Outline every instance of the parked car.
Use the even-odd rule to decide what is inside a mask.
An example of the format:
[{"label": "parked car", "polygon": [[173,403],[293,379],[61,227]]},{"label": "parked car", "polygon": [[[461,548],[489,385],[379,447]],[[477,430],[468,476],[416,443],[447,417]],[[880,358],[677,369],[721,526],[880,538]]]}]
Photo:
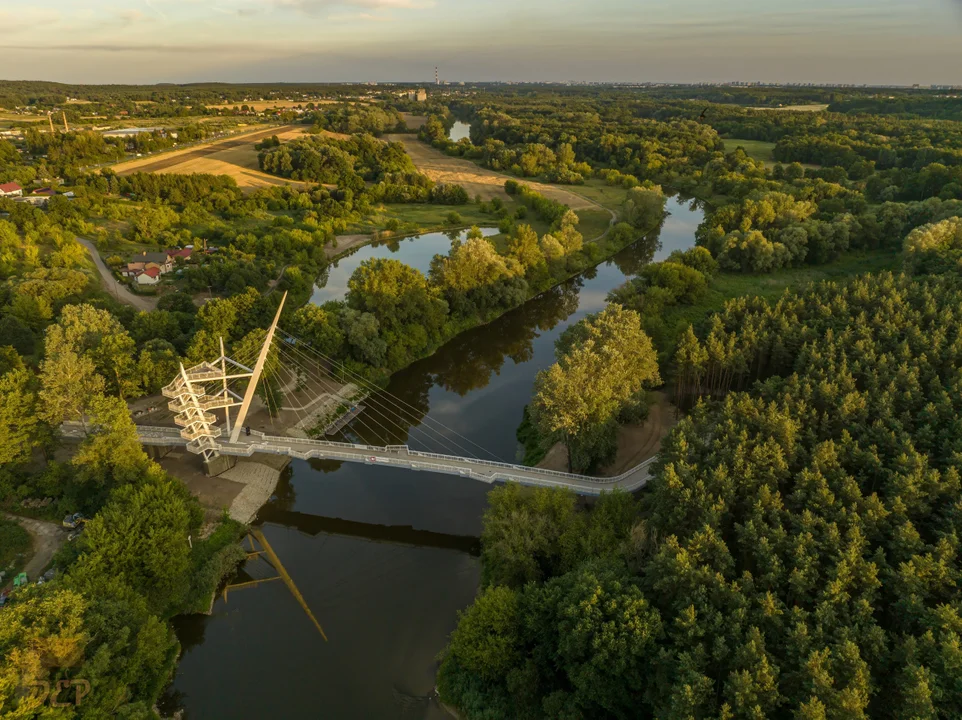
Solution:
[{"label": "parked car", "polygon": [[70,532],[67,537],[67,540],[71,542],[77,539],[81,535],[83,531],[82,526]]},{"label": "parked car", "polygon": [[52,580],[55,576],[55,570],[51,569],[45,572],[37,581],[37,585],[41,585]]},{"label": "parked car", "polygon": [[17,588],[28,585],[28,578],[26,572],[22,572],[16,576],[14,580],[14,588]]},{"label": "parked car", "polygon": [[71,515],[69,513],[63,520],[63,527],[70,529],[76,529],[84,523],[86,522],[86,518],[82,513],[78,512]]},{"label": "parked car", "polygon": [[10,594],[6,591],[2,591],[4,592],[0,592],[0,607],[3,607],[6,603]]}]

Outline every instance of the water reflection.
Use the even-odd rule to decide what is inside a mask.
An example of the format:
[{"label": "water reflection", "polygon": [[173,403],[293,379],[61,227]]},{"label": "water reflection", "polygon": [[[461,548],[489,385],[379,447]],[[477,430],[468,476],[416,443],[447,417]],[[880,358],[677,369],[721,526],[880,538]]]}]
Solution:
[{"label": "water reflection", "polygon": [[448,133],[449,139],[455,142],[465,138],[470,139],[470,124],[459,121],[455,121]]},{"label": "water reflection", "polygon": [[[357,717],[441,720],[447,715],[431,701],[438,656],[462,609],[476,596],[481,567],[469,544],[479,535],[489,487],[472,480],[403,469],[315,460],[294,460],[260,517],[265,533],[331,640],[325,644],[285,587],[275,582],[229,595],[229,603],[217,600],[212,615],[178,619],[176,626],[185,651],[163,710],[186,707],[188,720],[212,717]],[[625,250],[592,271],[547,292],[490,324],[459,336],[433,355],[394,375],[388,390],[407,404],[378,430],[374,414],[351,428],[352,437],[369,441],[406,443],[439,452],[455,440],[476,453],[489,452],[507,461],[516,459],[515,433],[537,372],[554,362],[554,341],[571,324],[604,307],[606,295],[649,262],[691,246],[701,209],[674,198],[660,234]],[[397,245],[405,263],[410,242]],[[256,670],[258,682],[238,682]]]},{"label": "water reflection", "polygon": [[[316,281],[311,303],[319,305],[327,301],[343,299],[348,292],[348,282],[355,269],[366,260],[377,258],[391,258],[396,259],[427,274],[433,257],[438,254],[446,254],[450,251],[452,242],[456,239],[466,240],[467,230],[429,233],[418,236],[380,241],[363,246],[336,260],[328,266]],[[483,236],[488,237],[498,234],[498,228],[480,228]]]},{"label": "water reflection", "polygon": [[[466,447],[471,450],[470,443],[445,430],[440,423],[424,425],[424,419],[432,406],[432,391],[439,389],[462,398],[488,386],[494,377],[500,377],[508,362],[512,367],[523,366],[535,359],[537,347],[552,353],[554,339],[580,309],[580,316],[601,309],[611,283],[608,278],[622,273],[624,267],[641,267],[651,261],[660,244],[655,233],[617,254],[612,260],[542,293],[521,307],[507,313],[490,324],[463,333],[431,356],[394,375],[387,389],[389,394],[379,393],[365,401],[369,409],[366,419],[354,423],[345,430],[340,439],[371,444],[408,444],[415,448],[437,452],[453,452]],[[504,461],[514,461],[517,450],[512,446],[497,456]],[[599,274],[605,292],[585,292],[598,283]],[[479,454],[475,450],[456,454]],[[557,333],[551,331],[562,325]]]}]

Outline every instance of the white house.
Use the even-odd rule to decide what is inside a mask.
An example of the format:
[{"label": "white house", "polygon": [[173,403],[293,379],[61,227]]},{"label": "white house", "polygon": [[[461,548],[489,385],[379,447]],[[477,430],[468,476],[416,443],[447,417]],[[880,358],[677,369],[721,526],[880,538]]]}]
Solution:
[{"label": "white house", "polygon": [[144,271],[137,275],[136,279],[138,284],[143,285],[156,285],[160,280],[160,270],[156,267],[151,267],[144,270]]},{"label": "white house", "polygon": [[10,183],[0,184],[0,197],[21,197],[23,194],[23,190],[21,186],[14,182],[8,182]]}]

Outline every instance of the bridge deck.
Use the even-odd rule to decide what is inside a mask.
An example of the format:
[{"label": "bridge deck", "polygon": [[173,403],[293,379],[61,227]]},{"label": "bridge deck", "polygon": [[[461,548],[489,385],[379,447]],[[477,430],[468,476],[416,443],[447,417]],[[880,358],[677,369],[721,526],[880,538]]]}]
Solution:
[{"label": "bridge deck", "polygon": [[[652,458],[616,477],[599,478],[504,463],[411,450],[403,445],[381,447],[328,441],[266,435],[252,430],[251,436],[241,436],[237,443],[222,441],[217,443],[219,453],[227,455],[249,457],[257,453],[279,454],[302,459],[319,458],[388,466],[458,475],[489,483],[510,481],[533,486],[568,488],[581,495],[594,495],[617,488],[632,492],[644,486],[650,477],[650,470],[656,458]],[[187,445],[176,428],[138,426],[141,443],[151,445]],[[80,427],[65,427],[63,433],[76,436],[82,434]]]}]

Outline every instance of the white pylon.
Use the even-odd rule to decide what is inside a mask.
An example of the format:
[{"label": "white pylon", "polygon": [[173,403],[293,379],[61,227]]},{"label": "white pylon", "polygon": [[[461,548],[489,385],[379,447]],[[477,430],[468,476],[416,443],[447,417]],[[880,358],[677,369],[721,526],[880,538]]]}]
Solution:
[{"label": "white pylon", "polygon": [[[217,418],[211,411],[224,408],[226,432],[230,434],[229,442],[236,444],[262,372],[287,294],[285,292],[253,370],[226,356],[222,339],[220,339],[221,356],[213,362],[204,362],[187,370],[181,363],[179,375],[162,390],[163,395],[171,400],[167,407],[175,414],[174,422],[181,427],[180,436],[188,441],[187,449],[191,452],[202,455],[207,459],[217,455],[221,447],[217,441],[224,433],[217,424]],[[248,387],[243,397],[229,389],[228,381],[235,379],[249,379]],[[230,407],[241,406],[231,431]]]}]

